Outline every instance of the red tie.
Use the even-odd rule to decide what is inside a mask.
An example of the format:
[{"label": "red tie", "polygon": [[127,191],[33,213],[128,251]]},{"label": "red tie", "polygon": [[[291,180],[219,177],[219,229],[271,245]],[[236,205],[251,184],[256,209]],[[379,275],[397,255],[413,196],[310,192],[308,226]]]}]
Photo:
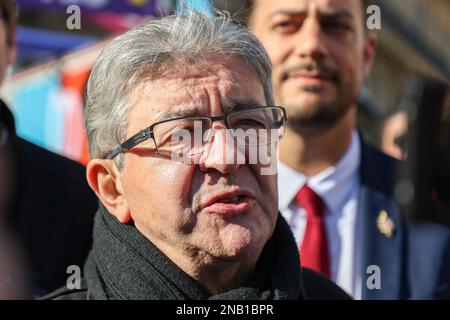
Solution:
[{"label": "red tie", "polygon": [[307,221],[306,228],[300,250],[301,256],[301,265],[324,275],[330,279],[331,274],[330,261],[326,230],[324,220],[324,204],[321,198],[310,188],[305,184],[297,194],[295,199],[298,205],[304,208],[307,214]]}]

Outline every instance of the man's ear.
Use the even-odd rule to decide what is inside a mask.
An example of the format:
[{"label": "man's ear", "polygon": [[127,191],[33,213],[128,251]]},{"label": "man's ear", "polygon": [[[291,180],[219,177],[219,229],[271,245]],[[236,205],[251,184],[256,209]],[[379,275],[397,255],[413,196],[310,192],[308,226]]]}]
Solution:
[{"label": "man's ear", "polygon": [[377,46],[377,41],[378,43],[377,37],[374,33],[370,33],[365,39],[364,48],[363,74],[364,78],[368,77],[371,71],[373,63],[375,59],[375,55]]},{"label": "man's ear", "polygon": [[130,221],[131,215],[129,206],[124,194],[119,171],[115,164],[111,160],[93,159],[88,163],[86,173],[87,180],[91,188],[109,212],[113,215],[122,223],[126,223]]}]

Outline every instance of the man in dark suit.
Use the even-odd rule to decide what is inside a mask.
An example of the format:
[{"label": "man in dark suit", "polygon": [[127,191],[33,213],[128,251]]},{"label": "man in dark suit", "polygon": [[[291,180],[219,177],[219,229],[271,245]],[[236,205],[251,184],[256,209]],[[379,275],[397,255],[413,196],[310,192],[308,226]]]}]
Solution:
[{"label": "man in dark suit", "polygon": [[276,103],[287,107],[289,119],[284,139],[280,143],[280,162],[279,175],[280,210],[289,222],[300,249],[302,265],[309,267],[332,279],[355,298],[376,299],[438,298],[440,291],[448,287],[450,280],[450,234],[448,228],[430,224],[408,222],[401,216],[394,195],[397,162],[366,144],[355,129],[357,101],[363,81],[369,74],[375,53],[376,37],[365,29],[365,15],[368,2],[357,0],[253,0],[247,24],[267,50],[273,65],[272,78]]},{"label": "man in dark suit", "polygon": [[[87,185],[84,168],[75,162],[64,158],[25,141],[16,136],[13,116],[7,106],[0,99],[0,222],[6,222],[22,247],[26,260],[27,277],[31,282],[32,295],[39,296],[65,284],[68,277],[67,268],[71,265],[82,266],[91,246],[93,217],[98,205],[95,195]],[[0,26],[0,47],[1,53],[0,68],[0,83],[7,66],[13,64],[15,49],[15,13],[13,1],[0,2],[1,19]],[[12,277],[13,281],[21,281]]]}]

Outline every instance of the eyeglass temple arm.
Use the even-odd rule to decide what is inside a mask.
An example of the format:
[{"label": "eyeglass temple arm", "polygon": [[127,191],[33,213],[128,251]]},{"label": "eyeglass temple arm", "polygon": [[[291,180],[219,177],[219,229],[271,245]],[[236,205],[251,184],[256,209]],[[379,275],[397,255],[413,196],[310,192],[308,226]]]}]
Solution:
[{"label": "eyeglass temple arm", "polygon": [[137,145],[142,142],[146,140],[150,137],[152,132],[150,128],[146,128],[135,135],[131,137],[127,140],[112,150],[106,155],[106,159],[110,160],[117,156],[117,155],[121,153],[129,150]]}]

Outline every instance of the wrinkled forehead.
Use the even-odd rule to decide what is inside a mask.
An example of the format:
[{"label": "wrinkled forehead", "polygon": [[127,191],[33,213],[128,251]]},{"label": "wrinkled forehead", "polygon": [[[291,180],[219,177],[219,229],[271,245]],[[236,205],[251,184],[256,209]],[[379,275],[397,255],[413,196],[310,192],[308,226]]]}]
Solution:
[{"label": "wrinkled forehead", "polygon": [[236,105],[251,106],[261,106],[266,104],[263,87],[257,74],[251,66],[239,57],[212,57],[205,61],[189,64],[180,65],[174,64],[162,72],[158,76],[142,83],[132,91],[130,104],[132,108],[129,113],[129,122],[135,117],[145,116],[149,121],[154,122],[182,116],[198,116],[224,113]]}]

